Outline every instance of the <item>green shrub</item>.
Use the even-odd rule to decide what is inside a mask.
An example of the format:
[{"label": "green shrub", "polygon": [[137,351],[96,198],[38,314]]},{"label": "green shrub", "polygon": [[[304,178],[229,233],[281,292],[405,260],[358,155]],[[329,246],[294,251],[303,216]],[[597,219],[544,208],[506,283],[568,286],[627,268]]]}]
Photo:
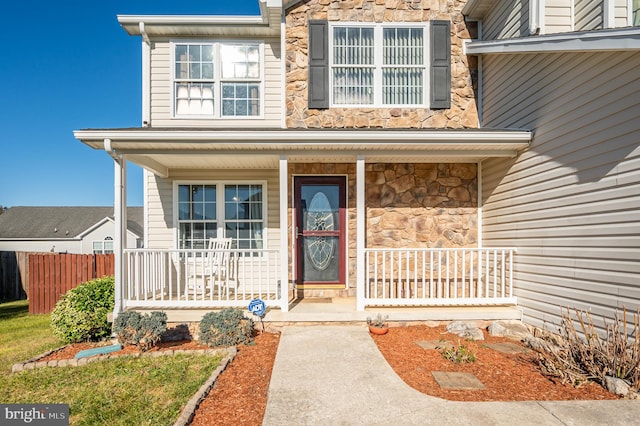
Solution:
[{"label": "green shrub", "polygon": [[81,284],[63,295],[56,305],[51,315],[51,327],[54,334],[64,342],[69,343],[98,339],[110,335],[111,328],[106,315],[114,309],[114,277],[110,276],[92,280]]},{"label": "green shrub", "polygon": [[472,363],[476,361],[476,357],[472,349],[458,342],[458,347],[445,348],[442,353],[444,358],[456,363]]},{"label": "green shrub", "polygon": [[200,323],[199,339],[204,343],[210,346],[233,346],[237,344],[248,344],[253,342],[252,336],[254,325],[253,320],[245,317],[241,309],[228,308],[218,312],[210,312],[204,315]]},{"label": "green shrub", "polygon": [[114,322],[113,329],[117,336],[118,341],[123,345],[135,345],[143,351],[149,350],[160,342],[162,335],[167,330],[167,315],[163,312],[155,311],[148,314],[141,315],[140,313],[133,311],[127,311],[119,314]]}]

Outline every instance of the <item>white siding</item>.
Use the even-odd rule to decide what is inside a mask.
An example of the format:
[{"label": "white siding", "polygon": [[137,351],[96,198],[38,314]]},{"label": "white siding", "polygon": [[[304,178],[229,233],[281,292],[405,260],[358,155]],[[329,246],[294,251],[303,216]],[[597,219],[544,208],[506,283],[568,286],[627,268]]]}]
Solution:
[{"label": "white siding", "polygon": [[495,5],[483,21],[483,40],[505,39],[508,38],[529,36],[529,1],[497,0]]},{"label": "white siding", "polygon": [[176,248],[176,231],[174,227],[174,218],[173,181],[267,181],[266,191],[267,197],[267,224],[268,232],[266,237],[267,245],[263,248],[279,248],[279,191],[278,170],[188,170],[172,172],[172,179],[165,179],[149,174],[147,203],[149,207],[148,232],[148,248],[155,249],[169,249]]},{"label": "white siding", "polygon": [[588,53],[485,56],[484,61],[484,127],[525,128],[534,130],[534,140],[530,148],[513,160],[494,159],[483,162],[483,240],[485,246],[513,246],[518,248],[515,277],[516,295],[528,322],[538,326],[558,324],[561,307],[591,309],[596,321],[604,315],[612,319],[615,309],[623,306],[635,310],[640,304],[640,53],[616,52],[612,53]]},{"label": "white siding", "polygon": [[544,19],[544,34],[549,34],[572,31],[572,19],[571,0],[546,0],[545,2]]},{"label": "white siding", "polygon": [[628,0],[614,0],[614,17],[615,15],[614,25],[616,28],[621,27],[629,27],[628,14]]},{"label": "white siding", "polygon": [[604,12],[603,8],[604,4],[604,0],[574,0],[574,7],[575,23],[574,30],[579,31],[594,30],[603,28]]},{"label": "white siding", "polygon": [[172,69],[170,45],[170,39],[154,40],[151,51],[151,126],[158,127],[281,127],[281,89],[280,39],[270,39],[264,40],[264,73],[265,77],[263,103],[264,101],[264,118],[246,119],[207,119],[199,120],[172,118],[173,101],[172,96]]}]

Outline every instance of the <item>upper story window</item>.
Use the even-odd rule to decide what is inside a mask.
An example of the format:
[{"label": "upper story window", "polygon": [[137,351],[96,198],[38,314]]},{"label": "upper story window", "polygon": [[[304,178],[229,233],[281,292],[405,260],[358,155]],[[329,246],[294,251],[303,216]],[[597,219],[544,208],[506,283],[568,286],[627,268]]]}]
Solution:
[{"label": "upper story window", "polygon": [[332,24],[322,20],[309,20],[309,45],[308,108],[315,109],[350,106],[355,107],[398,107],[451,108],[451,21],[436,20],[425,23],[387,23],[383,24],[343,23]]},{"label": "upper story window", "polygon": [[640,26],[640,0],[632,0],[632,25],[635,26]]},{"label": "upper story window", "polygon": [[261,115],[262,103],[262,46],[257,43],[174,43],[174,114],[178,117],[212,118],[217,117],[256,117]]},{"label": "upper story window", "polygon": [[425,44],[425,27],[401,27],[379,26],[366,27],[346,26],[332,26],[331,31],[331,73],[332,105],[345,105],[422,106],[427,104],[427,66],[428,50]]}]

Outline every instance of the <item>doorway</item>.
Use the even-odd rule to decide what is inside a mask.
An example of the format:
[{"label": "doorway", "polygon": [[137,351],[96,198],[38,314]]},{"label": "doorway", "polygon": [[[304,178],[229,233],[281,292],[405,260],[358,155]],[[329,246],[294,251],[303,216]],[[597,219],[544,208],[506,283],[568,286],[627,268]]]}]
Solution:
[{"label": "doorway", "polygon": [[294,178],[295,235],[296,245],[296,287],[307,286],[328,286],[345,285],[346,250],[345,246],[346,214],[346,178],[342,176],[302,176]]}]

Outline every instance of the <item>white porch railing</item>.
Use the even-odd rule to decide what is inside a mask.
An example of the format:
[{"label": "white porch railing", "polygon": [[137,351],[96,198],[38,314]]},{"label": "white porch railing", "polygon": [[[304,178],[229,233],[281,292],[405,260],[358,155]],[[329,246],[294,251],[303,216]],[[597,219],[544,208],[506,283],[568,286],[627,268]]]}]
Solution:
[{"label": "white porch railing", "polygon": [[365,263],[366,275],[364,300],[365,306],[439,306],[516,304],[516,299],[513,295],[513,256],[516,250],[512,248],[426,249],[418,248],[396,249],[380,249],[366,248],[365,253]]},{"label": "white porch railing", "polygon": [[[280,267],[279,250],[260,249],[254,250],[231,249],[225,251],[224,263],[211,263],[206,250],[176,250],[128,249],[124,251],[125,273],[122,294],[124,308],[215,308],[231,306],[246,307],[249,301],[255,298],[261,298],[267,306],[281,306],[280,298],[283,294],[280,288]],[[283,297],[287,297],[286,288]]]}]

